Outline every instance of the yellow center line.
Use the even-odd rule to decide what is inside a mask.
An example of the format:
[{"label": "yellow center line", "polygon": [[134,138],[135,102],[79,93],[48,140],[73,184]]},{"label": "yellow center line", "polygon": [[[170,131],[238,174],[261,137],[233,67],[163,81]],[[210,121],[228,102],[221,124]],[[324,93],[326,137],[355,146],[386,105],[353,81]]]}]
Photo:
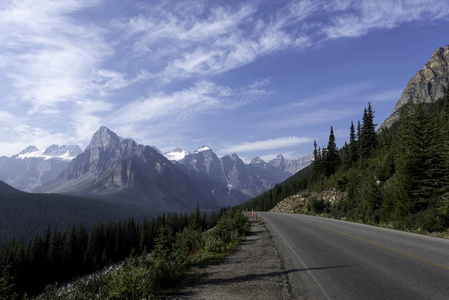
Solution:
[{"label": "yellow center line", "polygon": [[317,224],[313,222],[302,220],[300,221],[302,221],[313,225],[319,227],[347,236],[366,243],[374,245],[381,248],[386,249],[399,254],[418,260],[422,262],[430,264],[444,269],[449,270],[449,267],[421,258],[405,252],[400,251],[390,247],[358,237],[338,230],[325,226]]}]

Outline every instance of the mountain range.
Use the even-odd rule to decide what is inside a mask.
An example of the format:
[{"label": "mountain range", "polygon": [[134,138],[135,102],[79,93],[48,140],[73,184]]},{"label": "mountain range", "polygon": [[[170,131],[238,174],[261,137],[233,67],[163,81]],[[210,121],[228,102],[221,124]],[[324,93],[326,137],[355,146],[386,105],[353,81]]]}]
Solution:
[{"label": "mountain range", "polygon": [[137,144],[134,140],[122,138],[103,125],[92,137],[90,143],[83,152],[78,146],[51,146],[42,152],[32,145],[13,157],[0,157],[0,179],[21,191],[45,193],[60,193],[74,195],[104,197],[116,200],[128,200],[160,210],[192,210],[198,202],[203,209],[216,209],[220,207],[239,204],[273,187],[311,163],[312,155],[295,160],[287,160],[280,154],[268,163],[259,158],[254,159],[247,165],[235,153],[220,158],[207,146],[202,147],[192,153],[182,148],[178,148],[164,155],[155,147]]},{"label": "mountain range", "polygon": [[4,156],[0,157],[0,180],[20,190],[30,192],[42,185],[53,179],[63,171],[68,165],[71,160],[83,152],[78,146],[65,146],[52,145],[43,152],[34,146],[29,146],[18,154],[11,157]]}]

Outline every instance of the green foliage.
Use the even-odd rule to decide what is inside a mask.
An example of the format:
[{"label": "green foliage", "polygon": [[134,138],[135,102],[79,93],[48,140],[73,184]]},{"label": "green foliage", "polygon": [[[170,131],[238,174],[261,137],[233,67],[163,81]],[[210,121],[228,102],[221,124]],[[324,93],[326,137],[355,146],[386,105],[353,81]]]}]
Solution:
[{"label": "green foliage", "polygon": [[80,225],[82,222],[89,231],[97,223],[105,223],[111,221],[127,220],[129,217],[133,217],[137,220],[143,220],[146,216],[155,217],[160,213],[140,204],[119,199],[77,197],[73,196],[52,194],[31,194],[22,192],[14,193],[0,192],[0,249],[10,238],[23,239],[25,243],[33,240],[36,234],[43,236],[46,232],[46,230],[49,225],[53,228],[57,226],[60,231],[69,230],[73,224]]},{"label": "green foliage", "polygon": [[376,148],[378,143],[375,128],[376,124],[374,124],[374,113],[371,104],[369,103],[367,108],[365,108],[363,116],[362,121],[359,138],[359,153],[361,158],[368,158],[371,154],[372,151]]},{"label": "green foliage", "polygon": [[332,130],[327,147],[319,148],[314,141],[314,162],[309,168],[284,182],[275,188],[241,206],[263,210],[268,210],[287,197],[306,190],[319,192],[334,188],[346,194],[342,199],[331,204],[317,197],[311,198],[306,206],[302,207],[301,211],[316,214],[326,214],[333,217],[374,224],[389,224],[396,228],[423,231],[446,231],[449,226],[449,135],[449,89],[444,98],[432,104],[420,104],[419,98],[416,105],[404,107],[401,112],[401,119],[389,128],[385,128],[376,134],[375,129],[373,110],[370,103],[365,109],[362,120],[355,130],[353,121],[350,127],[349,143],[338,151],[343,163],[337,168],[329,167],[329,160],[326,160],[334,150]]},{"label": "green foliage", "polygon": [[15,299],[19,296],[14,292],[14,278],[11,274],[11,265],[5,265],[2,269],[0,280],[0,299],[11,300]]},{"label": "green foliage", "polygon": [[320,214],[324,212],[326,207],[327,207],[330,205],[323,200],[324,199],[319,199],[316,197],[311,197],[309,202],[308,203],[307,207],[309,211],[315,214]]},{"label": "green foliage", "polygon": [[[228,249],[230,244],[235,245],[240,238],[239,233],[247,233],[249,229],[248,219],[238,209],[224,210],[220,211],[223,215],[218,222],[220,225],[203,233],[186,224],[183,230],[175,234],[169,226],[162,226],[155,240],[154,250],[149,254],[128,258],[119,271],[108,274],[101,274],[89,281],[80,281],[68,292],[58,292],[55,285],[50,285],[44,294],[39,295],[37,299],[157,299],[164,298],[166,292],[174,287],[186,274],[190,265],[194,263],[199,263],[211,257],[211,249],[215,249],[222,253]],[[226,227],[235,233],[234,239],[230,241],[224,248],[222,242],[224,237],[222,230],[216,230],[222,227]],[[206,241],[211,236],[215,237],[215,246],[208,248],[204,246],[212,240]]]},{"label": "green foliage", "polygon": [[217,213],[213,213],[201,218],[198,211],[194,214],[183,214],[171,213],[167,215],[163,215],[151,220],[136,221],[130,217],[127,222],[116,222],[100,223],[94,226],[89,232],[83,224],[77,227],[74,223],[67,231],[60,231],[56,228],[47,227],[46,233],[43,238],[38,235],[26,245],[22,240],[10,239],[3,247],[0,252],[0,266],[10,265],[10,270],[13,277],[13,291],[20,294],[27,293],[32,295],[43,289],[47,284],[57,281],[61,282],[76,276],[91,272],[106,265],[123,260],[127,257],[145,254],[153,250],[160,257],[166,250],[167,258],[172,251],[175,240],[181,252],[181,257],[192,255],[202,244],[200,231],[194,229],[190,226],[195,218],[199,228],[208,229],[216,225],[220,216],[225,213],[226,208]]},{"label": "green foliage", "polygon": [[326,176],[329,176],[335,173],[336,169],[337,170],[341,163],[341,159],[335,142],[335,138],[333,130],[333,128],[331,125],[331,129],[329,137],[328,145],[326,149],[326,155],[324,159],[324,163],[325,167],[324,166]]}]

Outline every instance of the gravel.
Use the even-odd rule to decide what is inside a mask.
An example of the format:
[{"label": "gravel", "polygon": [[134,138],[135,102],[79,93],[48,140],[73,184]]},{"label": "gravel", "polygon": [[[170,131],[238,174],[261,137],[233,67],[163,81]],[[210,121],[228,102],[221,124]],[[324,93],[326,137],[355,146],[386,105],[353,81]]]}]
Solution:
[{"label": "gravel", "polygon": [[235,252],[228,256],[221,262],[217,264],[194,269],[189,279],[184,282],[179,290],[174,294],[166,298],[169,299],[218,299],[222,300],[231,299],[292,299],[289,289],[287,276],[275,247],[264,224],[260,222],[255,223],[251,220],[251,231],[249,236],[246,236]]}]

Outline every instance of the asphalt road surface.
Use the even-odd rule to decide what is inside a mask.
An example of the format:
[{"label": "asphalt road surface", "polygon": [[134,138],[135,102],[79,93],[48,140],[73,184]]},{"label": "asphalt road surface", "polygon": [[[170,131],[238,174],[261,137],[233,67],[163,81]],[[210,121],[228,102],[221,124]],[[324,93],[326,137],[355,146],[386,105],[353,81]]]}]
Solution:
[{"label": "asphalt road surface", "polygon": [[414,234],[342,221],[295,214],[268,213],[260,212],[258,216],[267,226],[278,250],[288,276],[292,296],[296,299],[449,299],[449,240]]}]

